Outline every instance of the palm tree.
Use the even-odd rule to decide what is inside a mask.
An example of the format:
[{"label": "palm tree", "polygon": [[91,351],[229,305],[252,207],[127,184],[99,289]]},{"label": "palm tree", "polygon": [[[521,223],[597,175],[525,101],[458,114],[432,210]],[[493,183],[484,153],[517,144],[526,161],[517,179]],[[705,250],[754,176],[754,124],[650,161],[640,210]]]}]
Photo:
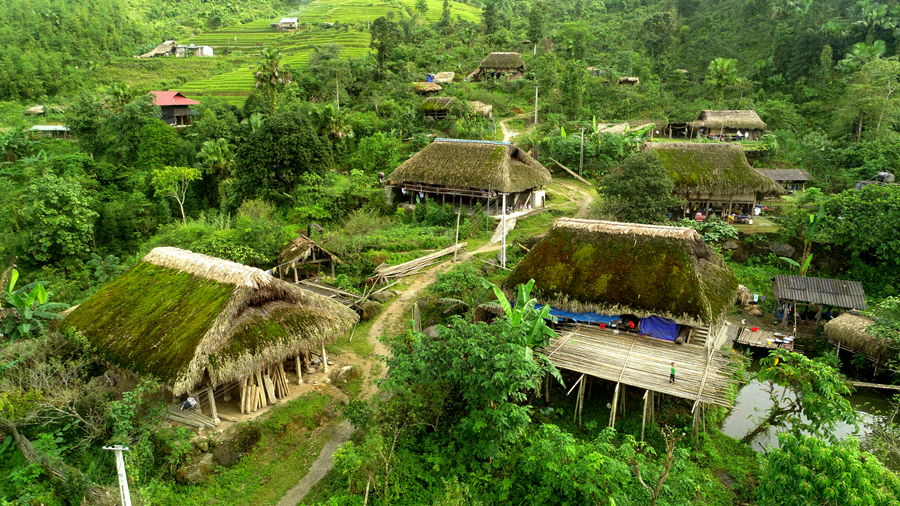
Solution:
[{"label": "palm tree", "polygon": [[352,136],[352,129],[347,122],[347,116],[346,109],[342,110],[338,110],[331,104],[327,104],[319,107],[314,107],[309,113],[315,123],[320,129],[322,136],[329,136],[335,139],[340,139],[346,136]]},{"label": "palm tree", "polygon": [[881,40],[877,40],[871,46],[864,42],[860,42],[852,46],[850,52],[845,55],[845,58],[838,62],[837,68],[848,75],[854,73],[864,64],[870,61],[880,58],[885,53],[886,49],[885,43]]},{"label": "palm tree", "polygon": [[208,140],[204,142],[197,156],[208,172],[213,172],[220,176],[227,176],[234,154],[232,147],[226,139],[220,138],[216,140]]},{"label": "palm tree", "polygon": [[283,56],[281,51],[272,47],[265,47],[261,53],[262,59],[258,64],[254,75],[256,79],[256,88],[265,90],[265,94],[273,106],[275,95],[281,87],[291,82],[291,73],[289,69],[282,66],[281,61]]},{"label": "palm tree", "polygon": [[713,85],[716,91],[716,101],[717,105],[721,103],[723,96],[725,87],[736,84],[738,80],[737,73],[737,59],[719,58],[713,59],[708,68],[708,73],[706,77],[707,82]]}]

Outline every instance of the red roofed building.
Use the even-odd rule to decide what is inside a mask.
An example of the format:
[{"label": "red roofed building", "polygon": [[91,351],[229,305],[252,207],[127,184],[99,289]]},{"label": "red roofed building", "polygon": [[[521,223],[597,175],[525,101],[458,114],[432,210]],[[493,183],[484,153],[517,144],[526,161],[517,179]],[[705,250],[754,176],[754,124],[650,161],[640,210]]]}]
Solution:
[{"label": "red roofed building", "polygon": [[147,94],[154,96],[154,104],[160,106],[162,111],[162,120],[171,126],[180,127],[191,125],[191,116],[195,114],[189,107],[200,104],[199,102],[186,97],[178,91],[152,91]]}]

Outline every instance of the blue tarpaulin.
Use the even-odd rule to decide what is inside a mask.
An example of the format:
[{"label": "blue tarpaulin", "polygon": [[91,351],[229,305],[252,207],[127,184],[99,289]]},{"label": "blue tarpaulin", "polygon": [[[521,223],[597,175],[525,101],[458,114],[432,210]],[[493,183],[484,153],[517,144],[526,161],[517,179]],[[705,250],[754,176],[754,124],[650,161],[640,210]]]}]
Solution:
[{"label": "blue tarpaulin", "polygon": [[[594,312],[582,313],[576,313],[564,311],[551,307],[550,310],[550,314],[559,318],[563,318],[577,322],[597,324],[602,323],[608,325],[613,321],[621,319],[619,315],[602,315]],[[535,304],[535,308],[539,310],[544,306]]]},{"label": "blue tarpaulin", "polygon": [[656,316],[651,316],[646,318],[641,318],[641,334],[667,341],[675,341],[678,334],[678,325],[672,320]]}]

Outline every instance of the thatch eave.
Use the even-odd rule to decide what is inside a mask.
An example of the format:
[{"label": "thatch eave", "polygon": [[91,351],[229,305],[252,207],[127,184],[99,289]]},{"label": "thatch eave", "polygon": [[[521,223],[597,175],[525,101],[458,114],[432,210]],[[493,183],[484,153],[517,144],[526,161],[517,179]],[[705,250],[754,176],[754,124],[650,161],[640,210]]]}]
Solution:
[{"label": "thatch eave", "polygon": [[691,124],[694,129],[704,128],[713,133],[724,129],[757,130],[761,131],[766,129],[766,123],[761,120],[756,111],[752,110],[703,110]]},{"label": "thatch eave", "polygon": [[680,195],[695,193],[707,193],[717,195],[760,193],[766,195],[778,195],[786,193],[783,187],[750,165],[741,145],[732,143],[697,143],[681,142],[679,143],[645,143],[644,148],[656,152],[664,166],[669,172],[675,182],[673,193]]}]

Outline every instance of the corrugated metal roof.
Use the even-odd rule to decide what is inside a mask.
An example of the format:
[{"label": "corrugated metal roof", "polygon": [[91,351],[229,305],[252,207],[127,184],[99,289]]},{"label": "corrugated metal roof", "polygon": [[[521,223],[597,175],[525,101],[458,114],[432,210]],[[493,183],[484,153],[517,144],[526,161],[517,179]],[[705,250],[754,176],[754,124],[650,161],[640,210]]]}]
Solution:
[{"label": "corrugated metal roof", "polygon": [[864,290],[860,282],[844,280],[807,277],[778,275],[773,282],[773,292],[776,298],[795,301],[822,304],[835,307],[864,310],[868,309]]},{"label": "corrugated metal roof", "polygon": [[70,130],[66,126],[60,125],[38,125],[30,128],[29,131],[43,131],[47,132],[54,131],[63,132],[67,132]]},{"label": "corrugated metal roof", "polygon": [[813,178],[806,170],[800,169],[756,169],[774,181],[806,181],[813,180]]},{"label": "corrugated metal roof", "polygon": [[148,93],[154,96],[154,104],[160,106],[174,106],[197,105],[200,103],[199,102],[185,97],[184,95],[177,91],[152,91]]}]

